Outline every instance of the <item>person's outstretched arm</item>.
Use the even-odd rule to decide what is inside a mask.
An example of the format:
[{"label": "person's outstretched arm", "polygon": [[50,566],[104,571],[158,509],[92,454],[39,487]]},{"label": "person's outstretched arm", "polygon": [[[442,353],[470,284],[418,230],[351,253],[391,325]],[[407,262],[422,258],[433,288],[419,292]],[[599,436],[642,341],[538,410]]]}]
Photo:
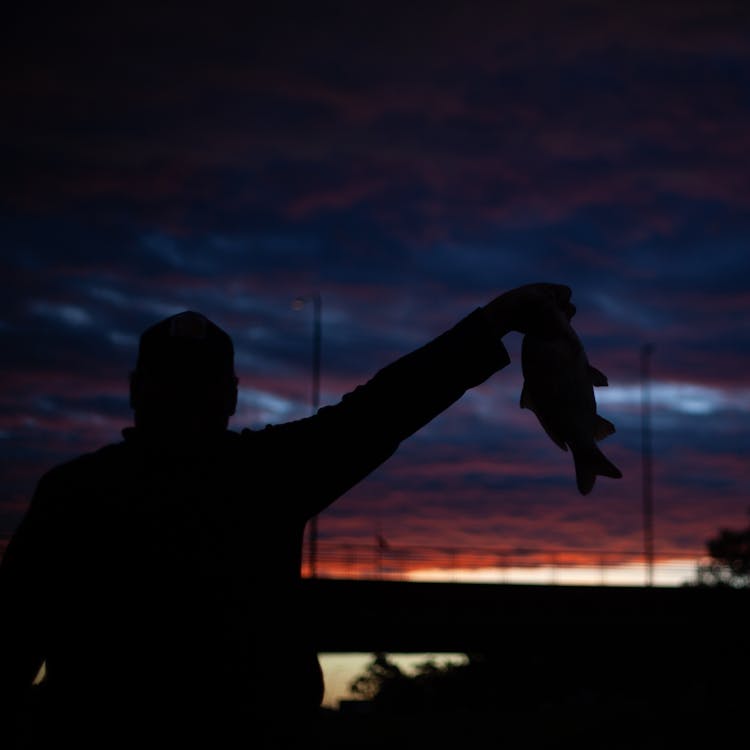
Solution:
[{"label": "person's outstretched arm", "polygon": [[296,477],[304,478],[305,492],[289,492],[288,497],[297,497],[305,504],[304,512],[312,516],[338,498],[392,455],[402,441],[420,429],[458,400],[468,389],[478,386],[511,362],[501,338],[512,331],[559,335],[576,309],[570,303],[571,292],[568,287],[554,284],[531,284],[505,292],[471,313],[449,330],[418,349],[402,357],[380,370],[367,382],[344,396],[338,404],[321,408],[315,416],[265,429],[257,433],[246,432],[262,451],[261,440],[276,454],[285,451],[294,458],[296,470],[288,480],[293,483]]}]

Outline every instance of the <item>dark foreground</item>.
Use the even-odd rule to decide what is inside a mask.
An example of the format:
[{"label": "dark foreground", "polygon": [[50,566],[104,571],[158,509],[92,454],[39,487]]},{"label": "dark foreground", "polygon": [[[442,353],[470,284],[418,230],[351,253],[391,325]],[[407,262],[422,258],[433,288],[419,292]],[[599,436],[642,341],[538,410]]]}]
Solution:
[{"label": "dark foreground", "polygon": [[607,749],[712,748],[747,746],[750,736],[746,718],[750,699],[750,642],[745,635],[750,607],[750,591],[691,588],[670,589],[467,585],[457,584],[390,584],[314,581],[309,585],[316,595],[318,620],[328,650],[379,651],[459,651],[472,656],[472,667],[420,686],[405,684],[383,696],[370,710],[323,711],[315,731],[315,747],[402,748],[428,747],[485,748],[554,748],[563,747]]},{"label": "dark foreground", "polygon": [[[392,750],[447,747],[468,750],[491,748],[589,748],[599,750],[639,750],[747,747],[750,736],[747,720],[750,692],[750,641],[747,637],[750,591],[695,589],[608,589],[561,587],[466,586],[461,584],[377,584],[320,580],[308,584],[316,605],[309,610],[320,635],[320,651],[401,652],[463,652],[470,656],[469,666],[426,679],[393,681],[369,705],[347,705],[340,711],[322,710],[309,735],[293,747],[334,750],[348,748]],[[270,746],[282,750],[291,746],[282,740]],[[237,737],[237,748],[253,747]]]},{"label": "dark foreground", "polygon": [[481,750],[487,748],[545,748],[585,748],[593,750],[669,750],[680,748],[746,747],[747,731],[741,712],[729,707],[712,716],[705,714],[706,706],[699,702],[685,705],[679,708],[645,704],[635,698],[605,707],[594,702],[521,709],[510,712],[500,709],[495,713],[459,711],[437,715],[371,716],[335,715],[331,712],[320,720],[312,748],[383,748],[390,750],[425,748],[461,748],[465,750]]}]

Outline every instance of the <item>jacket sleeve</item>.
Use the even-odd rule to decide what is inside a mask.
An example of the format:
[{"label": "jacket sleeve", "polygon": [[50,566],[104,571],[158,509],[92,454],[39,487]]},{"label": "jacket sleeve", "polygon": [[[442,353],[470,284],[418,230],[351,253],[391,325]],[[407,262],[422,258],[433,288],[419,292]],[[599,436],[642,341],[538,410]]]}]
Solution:
[{"label": "jacket sleeve", "polygon": [[420,348],[398,359],[375,374],[369,381],[343,396],[339,403],[321,408],[316,415],[300,420],[266,428],[255,435],[276,455],[283,454],[289,458],[289,482],[300,482],[299,492],[287,487],[287,497],[300,498],[301,510],[308,518],[319,512],[364,478],[394,453],[402,441],[417,431],[459,399],[467,390],[482,383],[493,374],[509,364],[510,358],[501,340],[495,334],[481,309],[477,309],[452,328]]}]

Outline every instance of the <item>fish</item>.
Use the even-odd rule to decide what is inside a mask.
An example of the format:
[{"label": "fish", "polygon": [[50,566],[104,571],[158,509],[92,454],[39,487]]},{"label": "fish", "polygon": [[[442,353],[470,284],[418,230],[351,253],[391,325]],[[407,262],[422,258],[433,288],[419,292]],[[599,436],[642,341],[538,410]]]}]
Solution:
[{"label": "fish", "polygon": [[580,338],[569,323],[560,334],[549,337],[531,333],[525,333],[522,343],[522,371],[524,380],[519,406],[533,412],[549,438],[564,451],[571,451],[574,463],[577,487],[582,496],[592,492],[597,476],[621,478],[623,473],[602,452],[596,443],[616,432],[615,424],[598,414],[594,388],[609,385],[606,375],[590,364]]}]

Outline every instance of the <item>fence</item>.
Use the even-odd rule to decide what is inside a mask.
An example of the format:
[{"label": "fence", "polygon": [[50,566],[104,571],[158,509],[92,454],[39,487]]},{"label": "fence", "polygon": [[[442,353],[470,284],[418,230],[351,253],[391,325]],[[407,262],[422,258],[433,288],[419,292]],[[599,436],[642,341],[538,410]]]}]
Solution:
[{"label": "fence", "polygon": [[[590,585],[643,585],[648,579],[648,570],[642,551],[610,550],[583,548],[475,548],[408,545],[388,545],[377,539],[374,543],[345,543],[334,540],[318,540],[315,561],[310,559],[310,550],[306,548],[302,572],[307,577],[391,580],[561,584]],[[679,585],[696,581],[698,567],[707,561],[700,553],[672,550],[661,551],[653,566],[651,579],[655,585]]]}]

